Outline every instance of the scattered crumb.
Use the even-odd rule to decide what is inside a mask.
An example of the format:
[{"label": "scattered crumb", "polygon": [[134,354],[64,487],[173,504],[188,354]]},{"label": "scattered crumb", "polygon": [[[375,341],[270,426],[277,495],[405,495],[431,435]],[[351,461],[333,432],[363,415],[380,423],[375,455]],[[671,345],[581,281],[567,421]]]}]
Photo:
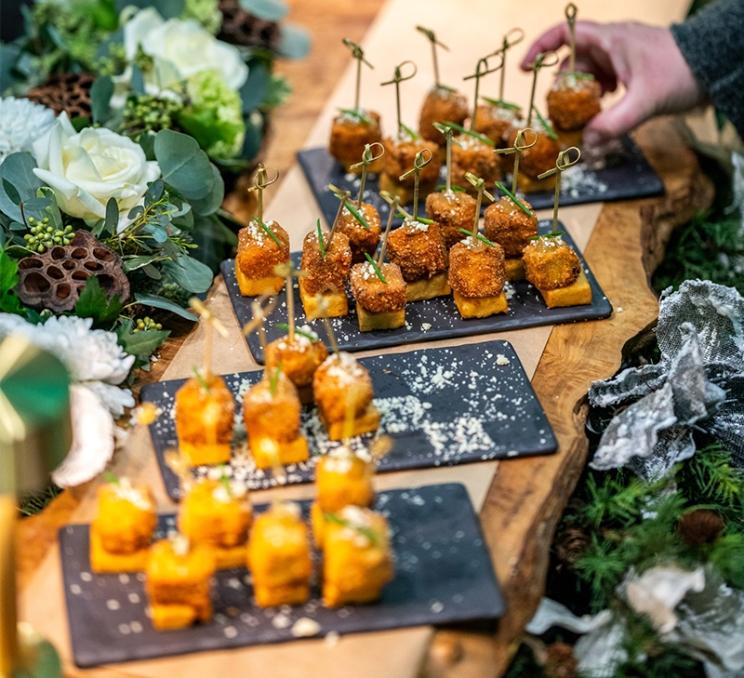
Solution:
[{"label": "scattered crumb", "polygon": [[291,632],[294,637],[309,637],[317,635],[320,632],[321,628],[318,622],[306,617],[301,617],[292,626]]},{"label": "scattered crumb", "polygon": [[499,353],[496,358],[496,364],[500,366],[506,366],[510,364],[510,360],[505,356],[504,355]]},{"label": "scattered crumb", "polygon": [[280,629],[284,629],[290,626],[291,620],[286,614],[280,613],[273,617],[272,624],[275,628]]},{"label": "scattered crumb", "polygon": [[338,643],[340,639],[339,633],[335,631],[331,631],[326,635],[324,639],[324,643],[327,647],[331,648],[335,647]]}]

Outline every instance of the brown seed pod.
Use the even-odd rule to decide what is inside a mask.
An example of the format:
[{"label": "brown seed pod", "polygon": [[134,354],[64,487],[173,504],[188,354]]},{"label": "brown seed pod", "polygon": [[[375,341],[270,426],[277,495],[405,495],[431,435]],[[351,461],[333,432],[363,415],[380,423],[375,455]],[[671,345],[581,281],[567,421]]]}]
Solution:
[{"label": "brown seed pod", "polygon": [[690,546],[696,546],[713,543],[725,529],[725,523],[722,517],[713,511],[705,509],[695,509],[684,514],[679,521],[677,529],[680,536],[684,542]]},{"label": "brown seed pod", "polygon": [[97,278],[104,291],[110,296],[116,295],[124,300],[129,297],[130,287],[119,258],[113,251],[99,242],[90,232],[81,230],[76,232],[69,246],[53,246],[42,254],[35,254],[19,260],[19,281],[17,292],[22,302],[30,306],[46,308],[58,313],[73,309],[88,279],[93,276]]},{"label": "brown seed pod", "polygon": [[237,0],[220,0],[219,8],[223,16],[222,25],[217,38],[230,43],[250,47],[262,47],[268,49],[276,49],[280,39],[280,28],[277,22],[264,20],[243,9]]},{"label": "brown seed pod", "polygon": [[45,83],[30,90],[26,96],[31,100],[52,109],[57,114],[65,111],[71,119],[77,117],[91,117],[91,97],[90,92],[94,79],[92,75],[81,73],[65,73],[51,76]]},{"label": "brown seed pod", "polygon": [[556,642],[547,646],[546,651],[546,659],[544,667],[545,675],[551,678],[574,678],[577,674],[578,663],[573,653],[572,647],[566,643]]}]

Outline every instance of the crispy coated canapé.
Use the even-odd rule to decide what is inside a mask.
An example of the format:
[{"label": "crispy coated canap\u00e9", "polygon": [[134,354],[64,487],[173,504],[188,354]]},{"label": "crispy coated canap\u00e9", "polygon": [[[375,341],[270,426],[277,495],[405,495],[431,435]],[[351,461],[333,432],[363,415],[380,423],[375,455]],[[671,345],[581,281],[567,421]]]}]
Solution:
[{"label": "crispy coated canap\u00e9", "polygon": [[279,240],[282,245],[278,245],[254,218],[247,226],[238,232],[237,263],[243,274],[250,278],[255,279],[275,276],[274,269],[278,264],[286,263],[289,259],[289,238],[287,232],[275,221],[265,222],[265,224]]},{"label": "crispy coated canap\u00e9", "polygon": [[579,258],[572,248],[559,237],[542,236],[533,240],[523,250],[523,261],[527,280],[538,288],[544,290],[550,290],[568,286],[578,278],[581,269]]},{"label": "crispy coated canap\u00e9", "polygon": [[290,442],[296,439],[299,433],[300,426],[301,404],[295,387],[282,371],[276,370],[265,374],[264,378],[246,392],[243,403],[243,414],[248,436],[267,436],[279,442]]},{"label": "crispy coated canap\u00e9", "polygon": [[479,298],[497,296],[502,293],[506,279],[504,250],[497,244],[491,246],[470,236],[456,244],[450,251],[449,283],[454,290],[464,297],[469,298]]},{"label": "crispy coated canap\u00e9", "polygon": [[451,179],[453,184],[470,190],[474,190],[465,177],[466,173],[470,172],[483,179],[488,186],[502,177],[500,157],[494,151],[494,147],[468,135],[461,135],[453,139],[452,150],[452,156]]},{"label": "crispy coated canap\u00e9", "polygon": [[439,225],[445,247],[449,249],[463,238],[460,228],[471,229],[475,218],[476,202],[474,197],[464,192],[444,191],[429,194],[426,199],[426,214]]},{"label": "crispy coated canap\u00e9", "polygon": [[428,224],[418,221],[406,219],[400,227],[391,231],[387,241],[387,252],[391,261],[400,267],[404,280],[408,282],[429,279],[445,270],[447,266],[446,251],[439,226],[435,223]]},{"label": "crispy coated canap\u00e9", "polygon": [[356,117],[346,113],[342,113],[334,119],[332,124],[329,148],[329,153],[341,163],[347,165],[356,163],[360,160],[366,144],[370,144],[381,141],[380,116],[376,111],[363,111],[370,122],[366,122]]},{"label": "crispy coated canap\u00e9", "polygon": [[339,422],[344,420],[347,412],[347,406],[351,408],[353,415],[357,417],[363,413],[372,401],[373,391],[372,382],[368,372],[351,354],[343,352],[329,356],[315,373],[313,390],[316,401],[326,422]]},{"label": "crispy coated canap\u00e9", "polygon": [[365,253],[373,254],[380,239],[381,225],[380,217],[376,208],[371,203],[363,203],[360,210],[370,228],[366,228],[358,221],[347,208],[343,208],[336,227],[336,232],[344,233],[348,238],[352,253],[352,262],[357,263],[365,260]]},{"label": "crispy coated canap\u00e9", "polygon": [[[535,145],[525,150],[521,154],[519,167],[520,171],[532,178],[536,178],[540,174],[554,167],[560,148],[558,141],[554,140],[544,131],[535,128],[535,134],[528,137],[529,142],[536,137]],[[515,127],[509,135],[507,146],[513,146],[518,131]]]},{"label": "crispy coated canap\u00e9", "polygon": [[[531,217],[522,210],[509,198],[505,196],[487,207],[484,213],[484,234],[490,240],[501,245],[507,258],[520,257],[524,248],[537,233],[537,217],[533,210]],[[526,207],[532,208],[526,201],[521,200]]]},{"label": "crispy coated canap\u00e9", "polygon": [[600,100],[601,90],[599,83],[592,77],[584,77],[583,73],[578,77],[573,73],[564,73],[558,75],[547,97],[548,114],[557,129],[564,131],[581,130],[595,116],[600,112],[601,108]]},{"label": "crispy coated canap\u00e9", "polygon": [[350,276],[350,281],[353,296],[362,308],[370,313],[381,313],[401,310],[405,307],[406,299],[406,285],[401,273],[399,266],[393,263],[384,263],[379,267],[386,282],[382,282],[369,262],[353,265]]},{"label": "crispy coated canap\u00e9", "polygon": [[324,455],[319,456],[315,472],[316,500],[321,509],[326,512],[337,511],[348,505],[367,506],[371,504],[374,498],[374,465],[370,458],[365,458],[355,453],[346,446],[341,446]]},{"label": "crispy coated canap\u00e9", "polygon": [[462,125],[469,113],[465,96],[458,92],[442,87],[434,87],[428,93],[424,100],[419,119],[419,133],[423,138],[439,144],[442,138],[441,133],[433,126],[433,122],[452,122]]},{"label": "crispy coated canap\u00e9", "polygon": [[411,140],[386,138],[383,143],[385,150],[383,171],[396,183],[400,183],[404,186],[413,187],[414,183],[413,173],[401,182],[399,182],[399,177],[412,168],[416,154],[420,151],[426,149],[430,151],[433,159],[420,171],[420,184],[425,185],[434,184],[438,180],[441,164],[438,152],[438,144],[424,139]]},{"label": "crispy coated canap\u00e9", "polygon": [[517,121],[520,116],[520,110],[489,105],[482,104],[477,107],[474,127],[475,131],[485,135],[494,142],[497,148],[504,147],[513,124]]},{"label": "crispy coated canap\u00e9", "polygon": [[96,516],[92,523],[92,529],[100,540],[106,552],[118,554],[129,554],[149,546],[157,521],[154,498],[149,488],[145,485],[133,485],[128,478],[120,478],[115,482],[107,483],[99,487],[97,494],[98,503]]},{"label": "crispy coated canap\u00e9", "polygon": [[[300,332],[295,334],[293,342],[287,336],[281,337],[269,343],[265,351],[265,368],[269,373],[279,367],[298,388],[312,384],[314,372],[327,357],[327,349],[310,327],[306,325],[299,328]],[[311,336],[316,338],[311,341]]]},{"label": "crispy coated canap\u00e9", "polygon": [[191,378],[177,391],[175,399],[176,417],[176,426],[179,442],[193,445],[221,443],[229,444],[232,439],[234,408],[233,398],[223,379],[217,375],[211,375]]},{"label": "crispy coated canap\u00e9", "polygon": [[330,244],[327,243],[328,232],[323,233],[326,244],[326,252],[324,258],[321,253],[317,237],[317,233],[313,231],[307,234],[304,239],[301,263],[301,268],[305,275],[302,282],[306,292],[310,294],[327,293],[331,291],[342,293],[352,264],[352,254],[348,237],[343,233],[336,232]]}]

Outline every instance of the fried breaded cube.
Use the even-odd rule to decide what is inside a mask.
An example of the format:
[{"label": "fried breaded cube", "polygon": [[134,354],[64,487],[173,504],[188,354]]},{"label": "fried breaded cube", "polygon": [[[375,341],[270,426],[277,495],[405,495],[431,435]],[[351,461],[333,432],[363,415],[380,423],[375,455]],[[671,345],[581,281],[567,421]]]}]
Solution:
[{"label": "fried breaded cube", "polygon": [[274,220],[264,223],[274,236],[276,240],[264,230],[257,220],[253,219],[248,225],[239,231],[237,251],[235,262],[236,277],[242,294],[249,296],[278,292],[284,283],[284,278],[276,275],[274,270],[277,265],[289,262],[289,237],[286,231]]},{"label": "fried breaded cube", "polygon": [[343,422],[346,416],[347,408],[351,408],[352,413],[356,416],[362,415],[372,402],[373,394],[372,380],[366,368],[349,353],[345,352],[330,355],[315,373],[313,383],[314,395],[322,417],[327,422]]},{"label": "fried breaded cube", "polygon": [[471,192],[475,190],[465,177],[468,172],[472,173],[481,178],[489,185],[502,178],[501,161],[493,147],[471,136],[463,134],[453,139],[451,154],[452,165],[450,171],[451,180],[453,184],[462,187]]},{"label": "fried breaded cube", "polygon": [[494,142],[496,148],[501,148],[505,146],[509,133],[521,116],[521,110],[508,107],[496,106],[489,104],[479,104],[476,110],[476,115],[474,125],[474,130],[486,136]]},{"label": "fried breaded cube", "polygon": [[258,605],[264,607],[301,604],[309,598],[310,592],[309,588],[312,568],[308,530],[302,520],[301,513],[298,505],[290,503],[274,503],[271,508],[257,517],[250,534],[247,563],[252,575],[255,598]]},{"label": "fried breaded cube", "polygon": [[465,191],[448,191],[430,193],[426,199],[426,213],[440,228],[445,247],[449,250],[453,245],[462,240],[463,236],[460,229],[470,230],[474,222],[476,207],[476,199]]},{"label": "fried breaded cube", "polygon": [[345,206],[342,210],[336,228],[336,232],[345,234],[348,238],[351,249],[353,263],[365,261],[365,253],[372,255],[375,251],[380,240],[381,222],[377,209],[371,203],[362,203],[361,208],[357,208],[364,217],[369,227],[368,229],[358,221]]},{"label": "fried breaded cube", "polygon": [[192,466],[225,463],[229,461],[233,433],[234,403],[232,395],[221,376],[210,374],[191,378],[177,391],[175,399],[175,422],[180,451]]},{"label": "fried breaded cube", "polygon": [[406,219],[400,227],[391,231],[388,236],[387,245],[387,254],[390,260],[399,266],[405,281],[410,282],[429,279],[446,270],[447,266],[447,256],[440,228],[437,223],[426,223],[416,220]]},{"label": "fried breaded cube", "polygon": [[296,328],[294,339],[290,340],[288,336],[281,337],[269,343],[265,350],[265,369],[269,373],[280,367],[282,371],[296,387],[302,402],[312,402],[312,382],[315,371],[326,358],[328,354],[325,345],[308,325]]},{"label": "fried breaded cube", "polygon": [[[535,179],[540,174],[554,167],[560,148],[558,141],[552,138],[544,131],[539,129],[537,125],[533,124],[534,134],[528,136],[528,142],[535,138],[535,144],[521,153],[519,166],[520,172],[530,178]],[[512,147],[519,129],[515,128],[510,132],[507,145]]]},{"label": "fried breaded cube", "polygon": [[122,572],[142,570],[146,563],[148,550],[157,521],[154,499],[148,487],[143,485],[133,485],[126,477],[100,486],[97,493],[97,513],[90,527],[90,553],[91,569],[95,572]]},{"label": "fried breaded cube", "polygon": [[441,133],[434,127],[433,123],[453,122],[462,125],[469,113],[466,97],[462,94],[445,87],[438,87],[434,86],[427,94],[424,100],[420,114],[419,123],[419,134],[425,139],[440,144],[442,137]]},{"label": "fried breaded cube", "polygon": [[195,482],[188,489],[179,507],[178,522],[179,531],[194,544],[203,544],[215,548],[218,568],[240,567],[244,564],[247,536],[252,517],[251,507],[246,498],[245,487],[228,479],[220,480],[205,478]]},{"label": "fried breaded cube", "polygon": [[579,130],[585,127],[587,123],[601,111],[601,89],[599,83],[589,74],[563,72],[558,74],[550,91],[547,96],[548,114],[556,129],[563,131],[572,131]]},{"label": "fried breaded cube", "polygon": [[328,232],[324,232],[324,240],[326,247],[325,257],[321,252],[316,231],[311,231],[304,237],[301,264],[301,268],[304,274],[301,280],[302,285],[307,293],[312,295],[332,291],[343,292],[352,264],[352,254],[348,237],[345,233],[335,232],[332,242],[328,243]]},{"label": "fried breaded cube", "polygon": [[206,622],[210,620],[212,615],[211,590],[213,577],[216,567],[215,553],[211,547],[200,544],[190,544],[188,539],[181,535],[171,539],[164,539],[157,542],[150,549],[146,570],[145,588],[150,602],[150,610],[153,626],[159,630],[168,630],[186,627],[197,621]]},{"label": "fried breaded cube", "polygon": [[532,240],[525,248],[523,252],[523,260],[527,280],[540,290],[552,290],[570,285],[578,278],[581,271],[580,261],[574,250],[559,236],[543,236]]},{"label": "fried breaded cube", "polygon": [[[361,116],[356,116],[349,113],[342,112],[334,118],[331,127],[329,149],[330,154],[348,170],[349,166],[359,162],[366,145],[381,142],[382,138],[380,123],[380,116],[378,112],[363,110]],[[370,166],[370,171],[375,172],[380,171],[381,163],[377,166]]]},{"label": "fried breaded cube", "polygon": [[383,143],[385,148],[384,161],[382,173],[380,180],[380,188],[398,195],[403,203],[410,201],[414,186],[414,178],[413,173],[402,181],[398,178],[412,168],[417,153],[425,149],[429,150],[432,155],[431,161],[421,170],[419,179],[422,198],[438,181],[441,165],[441,161],[438,146],[435,142],[420,138],[416,139],[402,138],[397,139],[386,138]]},{"label": "fried breaded cube", "polygon": [[406,300],[405,294],[406,286],[399,267],[392,263],[384,263],[378,266],[386,282],[381,281],[371,263],[367,262],[352,266],[350,281],[353,296],[359,305],[367,311],[373,313],[381,313],[404,309]]},{"label": "fried breaded cube", "polygon": [[355,506],[347,506],[337,513],[327,514],[324,539],[323,582],[323,602],[326,607],[336,607],[352,603],[368,603],[380,597],[383,586],[393,579],[394,571],[389,531],[386,519],[379,513]]},{"label": "fried breaded cube", "polygon": [[[491,241],[497,243],[502,247],[507,258],[521,257],[523,249],[537,233],[537,217],[534,211],[529,215],[522,210],[508,196],[503,196],[497,201],[488,206],[484,213],[484,234]],[[530,210],[531,206],[527,201],[521,201]]]},{"label": "fried breaded cube", "polygon": [[499,244],[489,245],[476,238],[470,236],[457,243],[450,251],[449,281],[452,288],[463,297],[470,298],[490,297],[501,295],[506,280],[504,251]]}]

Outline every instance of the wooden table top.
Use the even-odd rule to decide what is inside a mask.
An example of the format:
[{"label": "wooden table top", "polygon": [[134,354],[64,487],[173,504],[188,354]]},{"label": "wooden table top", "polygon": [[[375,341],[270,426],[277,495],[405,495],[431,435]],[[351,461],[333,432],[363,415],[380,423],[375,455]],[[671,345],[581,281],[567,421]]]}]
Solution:
[{"label": "wooden table top", "polygon": [[[685,221],[710,201],[712,190],[672,120],[660,120],[641,128],[636,138],[664,180],[667,193],[662,198],[580,206],[564,210],[562,216],[616,310],[606,321],[541,328],[491,335],[513,342],[558,438],[561,450],[555,455],[442,469],[386,474],[378,478],[379,489],[446,481],[463,481],[480,513],[486,540],[509,608],[495,635],[423,628],[349,636],[331,650],[318,640],[133,663],[95,671],[96,675],[218,675],[238,665],[244,673],[272,668],[271,675],[383,675],[388,676],[499,675],[507,665],[516,641],[542,594],[552,533],[586,461],[587,442],[583,432],[586,390],[592,381],[610,376],[618,367],[624,342],[654,320],[658,305],[646,282],[674,226]],[[411,3],[404,0],[343,2],[339,0],[294,1],[290,18],[313,32],[315,49],[308,59],[279,67],[293,80],[294,96],[274,117],[275,134],[268,149],[267,165],[288,172],[266,211],[288,228],[295,245],[318,211],[293,158],[297,148],[324,142],[332,113],[348,96],[352,73],[340,36],[361,40],[377,69],[362,91],[387,118],[391,113],[390,94],[375,90],[397,62],[410,57],[428,66],[428,48],[412,30],[413,23],[427,23],[463,50],[448,53],[444,74],[468,72],[470,61],[492,49],[502,31],[519,24],[531,35],[562,16],[562,2],[513,3],[495,0],[472,0],[467,11],[492,17],[496,37],[479,33],[477,23],[460,20],[463,3],[441,0],[426,2],[426,19],[413,15]],[[48,510],[21,525],[21,615],[54,641],[72,671],[64,605],[61,595],[56,527],[69,521],[90,520],[94,507],[90,486],[63,494]],[[585,0],[581,15],[598,19],[636,18],[659,24],[683,18],[688,0],[626,0],[622,7],[599,0]],[[230,336],[216,347],[220,373],[249,369],[255,365],[240,336],[223,286],[218,282],[207,301],[230,327]],[[116,472],[152,480],[162,508],[170,506],[156,475],[152,451],[144,431],[136,431],[116,460]],[[201,351],[201,331],[197,328],[187,337],[169,341],[154,375],[172,378],[189,374]],[[513,64],[508,81],[512,97],[521,101],[529,84]],[[407,105],[412,117],[428,81],[413,85]],[[295,487],[276,491],[292,497],[306,496],[309,488]],[[235,195],[231,206],[239,213],[246,205]]]}]

